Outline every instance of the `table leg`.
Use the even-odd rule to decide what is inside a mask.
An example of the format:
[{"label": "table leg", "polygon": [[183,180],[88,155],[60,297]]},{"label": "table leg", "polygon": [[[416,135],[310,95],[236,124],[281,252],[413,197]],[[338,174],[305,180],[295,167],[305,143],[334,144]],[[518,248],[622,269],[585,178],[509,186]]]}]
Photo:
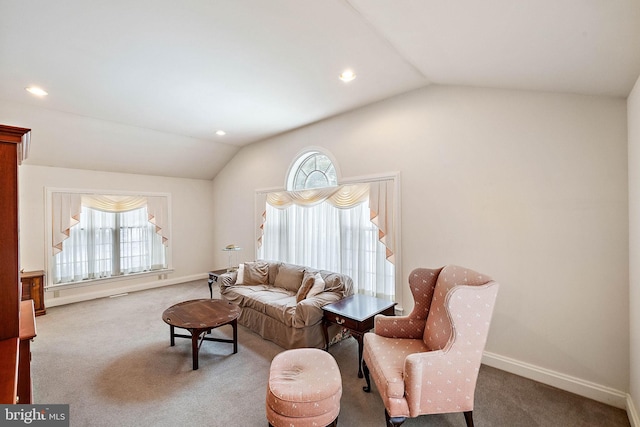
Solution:
[{"label": "table leg", "polygon": [[199,343],[199,339],[201,332],[203,331],[194,329],[190,331],[192,335],[192,360],[193,370],[197,370],[198,368],[198,363]]},{"label": "table leg", "polygon": [[322,323],[323,329],[323,333],[325,341],[325,351],[329,352],[329,343],[328,330],[329,322],[323,319]]},{"label": "table leg", "polygon": [[172,325],[170,325],[170,345],[173,346],[175,345],[174,326]]},{"label": "table leg", "polygon": [[362,364],[363,352],[363,334],[354,331],[350,331],[352,332],[352,336],[357,340],[358,344],[358,378],[363,378]]},{"label": "table leg", "polygon": [[237,319],[234,319],[231,323],[233,330],[233,354],[236,354],[237,352],[237,344],[238,340],[237,335]]}]

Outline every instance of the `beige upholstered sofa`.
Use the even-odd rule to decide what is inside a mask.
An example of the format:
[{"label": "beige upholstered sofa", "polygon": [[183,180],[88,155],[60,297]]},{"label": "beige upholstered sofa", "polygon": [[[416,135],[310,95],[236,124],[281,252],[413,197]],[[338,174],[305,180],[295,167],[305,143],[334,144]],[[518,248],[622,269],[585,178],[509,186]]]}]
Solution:
[{"label": "beige upholstered sofa", "polygon": [[[242,264],[240,270],[221,275],[219,281],[222,298],[239,305],[243,310],[237,322],[257,333],[263,338],[274,342],[285,349],[309,347],[324,348],[325,342],[322,326],[322,306],[339,300],[353,294],[353,281],[348,275],[279,262],[256,261]],[[329,340],[341,334],[341,329],[333,324],[329,329]]]}]

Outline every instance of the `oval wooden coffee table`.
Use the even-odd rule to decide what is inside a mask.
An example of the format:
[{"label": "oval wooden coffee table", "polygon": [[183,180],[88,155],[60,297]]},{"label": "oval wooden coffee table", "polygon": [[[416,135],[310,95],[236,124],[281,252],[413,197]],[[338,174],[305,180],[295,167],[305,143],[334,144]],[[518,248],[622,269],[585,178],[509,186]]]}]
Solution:
[{"label": "oval wooden coffee table", "polygon": [[[237,353],[237,319],[241,312],[241,308],[232,303],[217,299],[199,299],[181,302],[170,307],[163,312],[162,317],[165,322],[170,325],[170,345],[175,346],[175,337],[192,338],[192,348],[193,370],[198,370],[198,353],[203,341],[211,341],[233,343],[233,354]],[[206,337],[211,330],[229,324],[233,327],[233,339]],[[175,334],[175,327],[188,330],[191,335]]]}]

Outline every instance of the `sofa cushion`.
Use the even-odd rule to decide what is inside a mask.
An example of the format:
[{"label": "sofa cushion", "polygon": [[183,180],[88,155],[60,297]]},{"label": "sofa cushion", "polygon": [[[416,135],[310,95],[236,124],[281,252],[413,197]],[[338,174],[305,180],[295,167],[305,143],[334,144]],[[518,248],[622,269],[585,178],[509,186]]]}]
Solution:
[{"label": "sofa cushion", "polygon": [[[262,285],[256,286],[240,287],[236,291],[241,294],[243,290],[248,288],[253,291],[250,293],[244,293],[244,298],[242,302],[242,307],[247,307],[263,313],[269,312],[269,307],[278,307],[278,310],[292,301],[295,306],[295,295],[290,291],[285,290],[281,288],[278,288]],[[276,317],[282,321],[281,316],[275,315],[271,317]]]},{"label": "sofa cushion", "polygon": [[280,265],[274,284],[274,286],[297,292],[301,285],[304,273],[305,267],[288,264],[284,264]]},{"label": "sofa cushion", "polygon": [[268,283],[269,285],[274,286],[275,280],[281,264],[280,262],[268,262],[269,270],[268,274],[269,278],[268,279]]},{"label": "sofa cushion", "polygon": [[301,285],[297,292],[296,297],[296,301],[297,303],[301,301],[307,297],[307,295],[314,285],[315,281],[315,277],[310,271],[305,271]]},{"label": "sofa cushion", "polygon": [[364,352],[364,358],[376,385],[384,383],[385,389],[379,391],[384,400],[391,399],[404,399],[406,391],[404,379],[403,375],[405,363],[405,359],[411,354],[428,352],[429,348],[425,344],[422,339],[402,339],[385,337],[371,333],[364,334],[364,347],[367,351]]},{"label": "sofa cushion", "polygon": [[241,285],[226,287],[224,293],[220,295],[226,300],[243,307],[249,302],[255,300],[259,292],[267,290],[269,286],[263,285],[247,286]]},{"label": "sofa cushion", "polygon": [[235,284],[252,285],[262,285],[268,283],[268,277],[269,267],[268,263],[264,262],[257,261],[255,262],[248,262],[244,263],[244,269],[243,279],[242,283],[237,283]]},{"label": "sofa cushion", "polygon": [[297,304],[295,300],[295,295],[290,295],[289,297],[273,300],[263,306],[264,313],[268,316],[279,321],[288,327],[294,327],[294,321]]}]

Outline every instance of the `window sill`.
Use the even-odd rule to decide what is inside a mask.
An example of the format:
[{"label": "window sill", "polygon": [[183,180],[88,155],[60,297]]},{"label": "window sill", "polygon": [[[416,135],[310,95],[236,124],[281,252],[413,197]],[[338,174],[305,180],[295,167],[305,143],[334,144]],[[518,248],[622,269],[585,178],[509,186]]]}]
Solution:
[{"label": "window sill", "polygon": [[85,280],[78,282],[71,282],[56,284],[52,284],[48,283],[45,288],[45,291],[52,291],[77,288],[82,287],[99,285],[100,284],[105,284],[114,283],[146,277],[153,276],[159,276],[159,280],[167,277],[160,277],[164,276],[175,271],[171,268],[138,273],[134,273],[121,276],[104,278]]}]

